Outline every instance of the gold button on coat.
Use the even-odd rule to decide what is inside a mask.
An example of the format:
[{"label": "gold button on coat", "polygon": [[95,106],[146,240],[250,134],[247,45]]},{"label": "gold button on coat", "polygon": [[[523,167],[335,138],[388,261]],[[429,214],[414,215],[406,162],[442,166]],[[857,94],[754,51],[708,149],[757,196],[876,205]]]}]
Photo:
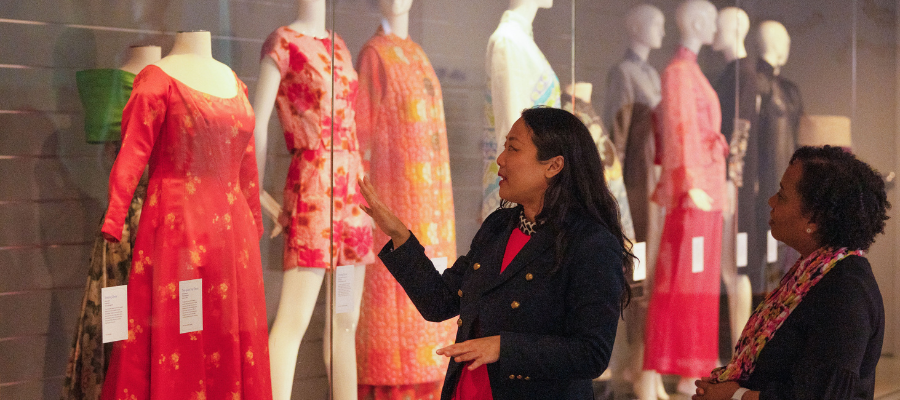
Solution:
[{"label": "gold button on coat", "polygon": [[515,375],[511,375],[510,374],[509,379],[515,379]]},{"label": "gold button on coat", "polygon": [[523,379],[527,380],[530,380],[530,377],[527,376]]},{"label": "gold button on coat", "polygon": [[517,301],[513,301],[511,304],[511,308],[513,309],[517,309],[520,305],[521,304]]},{"label": "gold button on coat", "polygon": [[463,296],[463,292],[460,288],[460,290],[458,290],[458,294],[460,298],[461,297]]},{"label": "gold button on coat", "polygon": [[527,273],[525,277],[525,278],[527,281],[531,281],[533,279],[533,275],[531,273]]},{"label": "gold button on coat", "polygon": [[481,267],[480,263],[476,263],[473,265],[473,269],[475,270],[477,270]]},{"label": "gold button on coat", "polygon": [[457,320],[457,325],[461,327],[463,323],[463,321],[461,319],[461,318]]},{"label": "gold button on coat", "polygon": [[518,375],[517,378],[518,379],[522,379],[523,378],[522,375]]}]

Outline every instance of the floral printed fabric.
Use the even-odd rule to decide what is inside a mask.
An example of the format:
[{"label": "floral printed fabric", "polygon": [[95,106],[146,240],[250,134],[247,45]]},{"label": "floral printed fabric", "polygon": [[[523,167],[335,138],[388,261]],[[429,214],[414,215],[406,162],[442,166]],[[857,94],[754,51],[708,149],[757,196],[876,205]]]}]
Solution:
[{"label": "floral printed fabric", "polygon": [[66,375],[61,399],[72,400],[99,400],[106,372],[109,365],[113,343],[103,343],[101,311],[101,288],[127,284],[132,261],[132,249],[135,243],[135,235],[139,223],[142,205],[146,194],[147,182],[142,179],[136,190],[129,208],[121,240],[117,243],[108,243],[99,231],[93,245],[85,290],[66,369]]},{"label": "floral printed fabric", "polygon": [[754,370],[756,359],[768,341],[772,339],[784,322],[802,301],[805,296],[838,262],[851,255],[864,256],[865,252],[861,250],[848,251],[846,247],[835,250],[830,248],[820,248],[802,260],[798,260],[782,279],[778,288],[768,296],[764,302],[759,305],[747,323],[735,348],[735,353],[729,365],[712,370],[711,376],[718,382],[746,380]]},{"label": "floral printed fabric", "polygon": [[[429,257],[456,260],[455,221],[445,118],[441,86],[427,56],[420,46],[408,38],[401,38],[380,30],[364,45],[359,56],[359,92],[356,118],[361,148],[372,183],[382,191],[384,201],[418,236]],[[453,343],[457,325],[452,321],[437,323],[425,321],[401,287],[379,260],[367,268],[356,342],[358,381],[361,388],[378,398],[384,398],[386,393],[397,393],[388,388],[443,381],[448,359],[434,354],[434,350]],[[378,230],[375,234],[378,243],[387,242],[390,238]],[[439,397],[441,384],[421,386],[436,388],[435,396]]]},{"label": "floral printed fabric", "polygon": [[[109,205],[102,230],[106,236],[121,239],[125,217],[138,181],[149,162],[149,181],[133,253],[133,260],[128,285],[128,339],[115,343],[101,398],[108,399],[271,399],[271,389],[266,312],[259,245],[262,229],[258,181],[253,138],[254,117],[243,83],[235,77],[238,93],[232,98],[221,98],[192,89],[151,64],[137,76],[131,97],[123,113],[123,145],[110,174]],[[180,334],[179,282],[201,278],[203,330]]]},{"label": "floral printed fabric", "polygon": [[[261,56],[271,58],[280,70],[282,78],[276,100],[276,106],[288,149],[293,154],[284,189],[283,220],[286,241],[283,264],[285,270],[298,267],[327,268],[331,265],[370,264],[375,261],[372,245],[372,220],[358,207],[362,199],[356,182],[363,174],[358,145],[354,110],[358,87],[357,74],[353,67],[350,53],[340,36],[317,38],[304,35],[287,27],[281,27],[270,34],[263,46]],[[332,246],[335,250],[334,258],[330,253]]]}]

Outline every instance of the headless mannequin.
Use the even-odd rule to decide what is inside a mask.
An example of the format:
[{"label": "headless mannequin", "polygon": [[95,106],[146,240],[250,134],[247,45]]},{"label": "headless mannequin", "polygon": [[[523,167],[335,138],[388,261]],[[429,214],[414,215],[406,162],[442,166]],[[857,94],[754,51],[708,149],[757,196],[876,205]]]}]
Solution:
[{"label": "headless mannequin", "polygon": [[144,46],[133,46],[129,48],[126,61],[118,68],[124,71],[137,75],[144,67],[161,59],[161,49],[159,46],[149,45]]},{"label": "headless mannequin", "polygon": [[172,50],[166,56],[154,64],[161,69],[168,75],[195,90],[214,96],[224,98],[232,98],[238,94],[237,82],[233,71],[226,65],[212,58],[210,31],[190,31],[188,32],[177,32]]},{"label": "headless mannequin", "polygon": [[[704,0],[688,0],[680,5],[676,13],[676,22],[680,35],[680,45],[697,55],[703,45],[711,45],[714,41],[717,30],[717,13],[714,5]],[[701,211],[708,211],[712,209],[712,197],[700,188],[692,188],[687,192],[691,200]],[[692,377],[682,376],[678,383],[677,392],[690,395],[694,394],[695,387],[694,383],[699,377]],[[650,384],[645,382],[658,382],[658,373],[652,370],[643,370],[641,390],[645,395],[650,393],[649,388]]]},{"label": "headless mannequin", "polygon": [[[270,361],[274,400],[290,399],[298,352],[303,337],[309,325],[327,269],[299,266],[284,271],[281,294],[277,313],[269,335]],[[326,366],[332,382],[332,399],[339,400],[357,399],[355,336],[366,266],[359,265],[354,267],[354,308],[350,313],[334,314],[333,318],[326,318],[323,352]],[[260,180],[263,181],[267,150],[268,126],[281,80],[281,74],[273,59],[264,56],[260,64],[260,72],[253,106],[256,118],[255,135],[256,154]],[[298,19],[287,27],[305,35],[320,38],[329,36],[326,26],[326,0],[298,0]],[[331,284],[327,290],[329,310],[331,310]]]},{"label": "headless mannequin", "polygon": [[780,68],[784,66],[788,60],[790,47],[790,37],[785,27],[779,22],[770,20],[762,22],[759,27],[760,57],[774,67],[774,75],[780,75]]},{"label": "headless mannequin", "polygon": [[[736,343],[751,313],[752,293],[751,283],[748,277],[737,273],[736,256],[736,244],[737,222],[734,218],[737,214],[737,188],[730,178],[727,183],[729,208],[724,212],[725,218],[721,273],[728,297],[731,330],[732,346]],[[726,7],[719,11],[717,21],[718,31],[712,47],[723,55],[728,63],[747,58],[747,53],[744,42],[749,30],[750,21],[745,11],[736,7]]]}]

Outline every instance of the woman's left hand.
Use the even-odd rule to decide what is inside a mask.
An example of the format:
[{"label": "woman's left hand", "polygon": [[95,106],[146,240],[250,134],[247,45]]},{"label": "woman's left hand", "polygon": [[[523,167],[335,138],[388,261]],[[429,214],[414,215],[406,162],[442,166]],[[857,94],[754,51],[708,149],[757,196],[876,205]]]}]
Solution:
[{"label": "woman's left hand", "polygon": [[501,340],[499,335],[469,340],[461,343],[457,343],[437,350],[437,354],[449,357],[453,357],[456,362],[462,363],[472,361],[467,369],[472,370],[482,365],[493,363],[499,359]]},{"label": "woman's left hand", "polygon": [[728,381],[721,383],[712,383],[712,379],[708,377],[695,381],[697,387],[696,394],[692,396],[692,400],[730,400],[732,395],[735,393],[740,386],[737,382],[732,381]]}]

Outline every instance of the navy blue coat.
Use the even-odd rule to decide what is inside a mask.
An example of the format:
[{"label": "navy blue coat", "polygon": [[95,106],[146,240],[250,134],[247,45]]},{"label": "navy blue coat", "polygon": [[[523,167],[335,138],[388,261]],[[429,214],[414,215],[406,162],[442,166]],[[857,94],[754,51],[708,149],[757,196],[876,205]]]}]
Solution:
[{"label": "navy blue coat", "polygon": [[[593,399],[591,381],[606,369],[611,355],[619,314],[619,300],[623,287],[622,248],[607,228],[586,218],[572,218],[569,227],[569,239],[561,267],[554,273],[556,230],[541,226],[501,275],[500,269],[508,238],[517,225],[520,207],[495,211],[486,219],[473,240],[468,254],[460,258],[441,275],[435,269],[414,235],[404,244],[393,250],[390,241],[378,255],[426,320],[438,322],[459,316],[456,343],[476,338],[501,335],[500,360],[487,366],[494,399]],[[453,397],[463,365],[450,360],[441,398],[447,400]]]}]

